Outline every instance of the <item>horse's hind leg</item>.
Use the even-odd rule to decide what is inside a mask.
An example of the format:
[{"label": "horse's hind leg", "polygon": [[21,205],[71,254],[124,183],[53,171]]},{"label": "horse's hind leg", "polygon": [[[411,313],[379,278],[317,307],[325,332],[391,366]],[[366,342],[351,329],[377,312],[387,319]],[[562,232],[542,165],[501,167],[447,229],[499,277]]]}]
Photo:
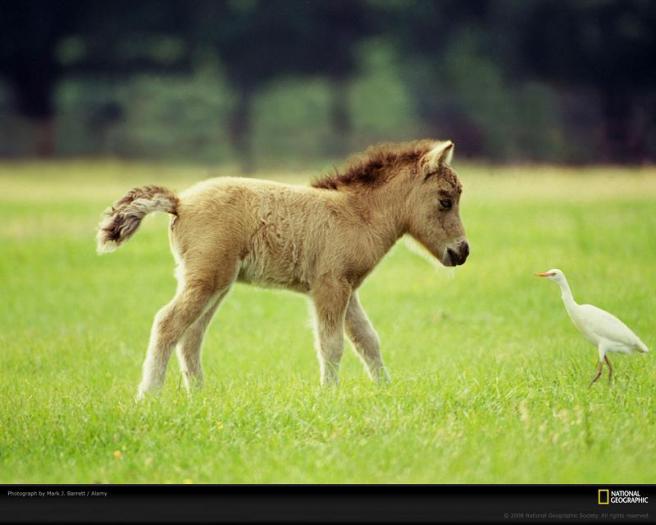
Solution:
[{"label": "horse's hind leg", "polygon": [[160,310],[155,317],[152,329],[146,357],[143,366],[142,379],[138,389],[137,400],[142,399],[147,392],[161,387],[164,381],[167,364],[173,349],[185,332],[207,309],[211,301],[217,297],[217,293],[225,293],[236,277],[238,265],[234,262],[212,273],[195,271],[191,272],[185,272],[184,281],[173,300]]},{"label": "horse's hind leg", "polygon": [[339,366],[343,351],[344,327],[345,313],[351,291],[347,283],[343,283],[335,278],[318,283],[311,292],[316,314],[316,320],[315,335],[321,374],[321,385],[337,384]]},{"label": "horse's hind leg", "polygon": [[177,346],[177,356],[185,387],[189,392],[194,387],[202,387],[203,377],[201,363],[201,349],[204,337],[208,326],[213,316],[227,292],[227,290],[219,294],[219,298],[211,300],[207,309],[184,333]]},{"label": "horse's hind leg", "polygon": [[141,400],[148,391],[161,387],[164,381],[166,369],[171,352],[173,348],[184,332],[200,315],[211,298],[213,291],[209,285],[197,283],[193,285],[183,287],[170,303],[165,306],[156,314],[152,328],[146,357],[143,366],[142,378],[136,398]]},{"label": "horse's hind leg", "polygon": [[380,350],[380,342],[377,334],[360,303],[357,294],[354,292],[351,296],[347,309],[345,321],[347,333],[356,351],[364,363],[371,378],[376,381],[389,381],[389,376],[384,366]]}]

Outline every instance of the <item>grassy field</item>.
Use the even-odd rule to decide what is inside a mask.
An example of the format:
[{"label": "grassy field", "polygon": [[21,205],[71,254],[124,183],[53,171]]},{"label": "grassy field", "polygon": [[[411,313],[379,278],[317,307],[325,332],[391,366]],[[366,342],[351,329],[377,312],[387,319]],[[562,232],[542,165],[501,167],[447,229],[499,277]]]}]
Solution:
[{"label": "grassy field", "polygon": [[[99,257],[95,254],[95,227],[101,211],[133,185],[149,182],[180,189],[213,173],[199,168],[80,161],[45,164],[0,164],[0,483],[640,483],[653,482],[656,459],[656,363],[652,354],[612,358],[617,378],[610,387],[605,379],[589,389],[597,351],[580,337],[565,315],[556,284],[535,278],[532,273],[559,266],[568,274],[576,299],[606,308],[626,321],[654,351],[656,347],[656,170],[559,170],[555,168],[459,166],[465,188],[462,215],[473,251],[468,263],[455,271],[437,269],[399,243],[364,284],[360,296],[382,339],[383,353],[394,382],[384,388],[370,383],[352,351],[345,352],[339,389],[320,390],[305,297],[236,285],[213,322],[204,346],[205,390],[190,399],[185,395],[173,360],[162,395],[138,406],[133,402],[152,317],[174,293],[173,262],[167,245],[166,216],[151,216],[133,240],[114,255]],[[260,175],[304,182],[312,173]]]}]

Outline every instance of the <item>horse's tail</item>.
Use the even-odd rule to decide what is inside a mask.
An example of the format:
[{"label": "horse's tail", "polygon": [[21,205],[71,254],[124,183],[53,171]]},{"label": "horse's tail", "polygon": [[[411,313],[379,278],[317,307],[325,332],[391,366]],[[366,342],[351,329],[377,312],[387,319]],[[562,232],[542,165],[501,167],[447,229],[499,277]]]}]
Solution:
[{"label": "horse's tail", "polygon": [[162,211],[176,215],[179,202],[178,198],[171,190],[158,186],[150,185],[132,189],[123,197],[105,211],[98,227],[97,238],[97,252],[101,254],[111,252],[118,248],[122,243],[132,236],[139,226],[144,216],[154,211]]}]

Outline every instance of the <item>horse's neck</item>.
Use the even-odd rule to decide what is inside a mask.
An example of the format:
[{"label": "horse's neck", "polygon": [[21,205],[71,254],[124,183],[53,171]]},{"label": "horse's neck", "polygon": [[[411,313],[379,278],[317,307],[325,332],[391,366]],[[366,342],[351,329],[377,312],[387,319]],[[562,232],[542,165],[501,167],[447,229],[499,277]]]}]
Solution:
[{"label": "horse's neck", "polygon": [[377,261],[381,259],[392,247],[400,237],[406,233],[406,228],[402,205],[405,200],[404,196],[396,196],[383,193],[375,194],[353,195],[354,204],[360,208],[362,214],[365,218],[363,228],[363,235],[367,235],[372,241],[371,245],[375,246]]}]

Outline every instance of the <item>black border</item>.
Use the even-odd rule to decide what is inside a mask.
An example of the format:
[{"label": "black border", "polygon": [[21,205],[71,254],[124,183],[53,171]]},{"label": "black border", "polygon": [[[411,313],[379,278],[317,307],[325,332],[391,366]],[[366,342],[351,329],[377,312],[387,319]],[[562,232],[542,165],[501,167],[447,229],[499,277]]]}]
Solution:
[{"label": "black border", "polygon": [[[59,522],[224,523],[339,523],[356,521],[366,523],[456,523],[460,522],[553,523],[577,522],[598,523],[656,523],[656,485],[325,485],[26,485],[0,485],[0,523]],[[648,503],[598,505],[598,489],[639,491],[641,497],[648,497]],[[89,491],[107,492],[107,496],[40,496],[28,497],[10,496],[9,491],[58,493]]]}]

